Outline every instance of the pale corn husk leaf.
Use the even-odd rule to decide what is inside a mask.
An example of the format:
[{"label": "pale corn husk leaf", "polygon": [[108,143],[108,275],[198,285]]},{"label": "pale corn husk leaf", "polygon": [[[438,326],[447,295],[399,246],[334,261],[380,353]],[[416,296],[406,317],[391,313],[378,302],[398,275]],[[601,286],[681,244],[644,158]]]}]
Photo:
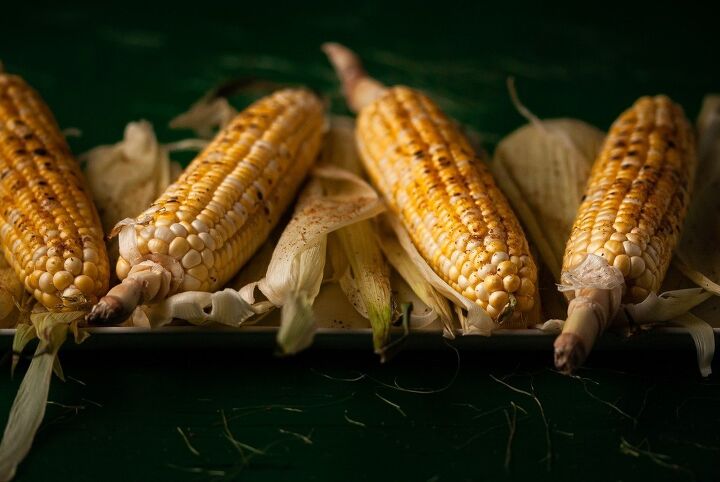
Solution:
[{"label": "pale corn husk leaf", "polygon": [[29,451],[36,433],[43,419],[47,403],[51,376],[58,350],[64,341],[68,330],[68,326],[61,324],[56,326],[47,334],[47,340],[42,340],[38,346],[29,368],[21,384],[11,409],[0,447],[0,481],[10,481],[14,476],[18,465],[25,457]]},{"label": "pale corn husk leaf", "polygon": [[166,188],[174,179],[168,152],[158,141],[151,124],[145,120],[136,122],[131,122],[126,126],[123,140],[115,144],[96,147],[80,156],[81,160],[86,161],[86,175],[96,205],[106,232],[110,232],[117,222],[125,218],[133,218],[149,206]]},{"label": "pale corn husk leaf", "polygon": [[174,129],[190,129],[199,137],[203,139],[210,139],[215,135],[216,131],[225,127],[238,113],[237,109],[233,108],[225,97],[213,97],[214,91],[209,94],[204,96],[196,102],[185,112],[178,115],[170,121],[169,126]]},{"label": "pale corn husk leaf", "polygon": [[633,321],[638,324],[653,323],[669,321],[675,320],[710,298],[712,294],[700,288],[691,288],[687,289],[675,290],[665,292],[659,295],[655,293],[650,293],[642,303],[626,305],[625,310],[631,317]]},{"label": "pale corn husk leaf", "polygon": [[604,139],[604,133],[591,125],[575,119],[554,119],[541,121],[533,117],[533,122],[520,128],[502,140],[495,151],[492,169],[496,180],[507,197],[521,221],[531,241],[537,248],[543,261],[559,283],[565,244],[570,234],[592,165]]},{"label": "pale corn husk leaf", "polygon": [[355,130],[355,122],[353,118],[345,116],[332,116],[330,122],[330,128],[327,134],[320,157],[323,165],[333,165],[339,168],[344,169],[358,176],[363,176],[364,173],[361,161],[356,147]]},{"label": "pale corn husk leaf", "polygon": [[[324,279],[325,283],[334,282],[340,284],[341,289],[345,292],[346,288],[341,285],[346,282],[349,276],[348,271],[350,270],[350,266],[344,251],[339,240],[335,234],[329,234],[327,242],[327,255],[330,261],[330,275],[326,275]],[[360,306],[355,308],[365,313],[365,318],[367,318],[364,306]]]},{"label": "pale corn husk leaf", "polygon": [[31,341],[37,338],[37,333],[33,324],[28,322],[29,323],[20,323],[16,326],[16,330],[13,338],[12,349],[13,352],[11,366],[11,377],[13,376],[21,355],[26,345]]},{"label": "pale corn husk leaf", "polygon": [[[699,370],[704,377],[711,375],[711,364],[714,356],[715,346],[713,327],[701,317],[694,314],[691,310],[702,312],[698,308],[711,298],[713,298],[713,294],[701,288],[688,288],[668,291],[659,295],[652,293],[642,302],[638,304],[625,306],[626,313],[631,317],[633,322],[640,325],[647,324],[651,325],[669,322],[684,327],[691,336],[695,345]],[[705,319],[710,319],[704,314]],[[712,301],[717,301],[715,297]]]},{"label": "pale corn husk leaf", "polygon": [[63,313],[39,312],[29,316],[40,342],[26,374],[21,384],[12,406],[0,446],[0,481],[8,481],[12,479],[19,464],[28,453],[35,435],[43,419],[46,407],[51,377],[54,368],[59,366],[56,361],[58,351],[64,342],[69,331],[74,333],[77,340],[83,341],[76,325],[84,318],[85,312],[67,312]]},{"label": "pale corn husk leaf", "polygon": [[680,244],[676,252],[675,264],[685,275],[699,286],[720,296],[720,222],[720,197],[718,193],[720,189],[720,95],[705,97],[698,124],[699,130],[699,163],[691,202],[684,226]]},{"label": "pale corn husk leaf", "polygon": [[688,312],[677,317],[674,322],[687,329],[692,338],[696,348],[697,360],[701,375],[707,378],[712,372],[712,362],[715,351],[715,336],[712,326],[703,320],[693,314]]},{"label": "pale corn husk leaf", "polygon": [[[281,327],[278,336],[278,348],[285,353],[294,353],[308,346],[312,341],[316,326],[309,314],[308,306],[312,304],[320,289],[325,263],[327,234],[376,215],[384,209],[375,191],[356,175],[333,166],[324,166],[315,169],[311,180],[299,199],[293,218],[285,229],[276,247],[265,277],[257,285],[260,291],[276,306],[289,306],[290,314],[282,313]],[[324,186],[333,185],[332,193],[327,192]],[[294,312],[303,316],[291,316]]]},{"label": "pale corn husk leaf", "polygon": [[327,279],[326,281],[336,282],[344,294],[347,300],[353,307],[359,315],[366,319],[369,318],[368,311],[353,277],[349,262],[340,240],[336,232],[328,235],[327,254],[331,261],[333,275],[331,279]]},{"label": "pale corn husk leaf", "polygon": [[281,309],[281,320],[276,339],[279,352],[285,355],[295,354],[311,345],[317,328],[317,324],[313,312],[313,304],[320,291],[324,269],[327,246],[327,237],[325,236],[303,251],[296,257],[298,270],[297,283],[292,293],[287,298]]},{"label": "pale corn husk leaf", "polygon": [[337,236],[348,260],[351,269],[349,270],[351,290],[356,290],[365,309],[373,331],[373,345],[376,353],[380,353],[388,341],[393,312],[389,269],[383,256],[375,234],[374,225],[369,221],[360,221],[337,231]]},{"label": "pale corn husk leaf", "polygon": [[[400,244],[394,234],[381,229],[379,233],[382,250],[390,263],[418,297],[441,321],[446,338],[454,338],[453,316],[446,298],[438,292],[423,274]],[[428,316],[417,313],[418,307],[414,302],[411,320],[416,316]]]},{"label": "pale corn husk leaf", "polygon": [[[152,328],[157,328],[167,325],[175,319],[184,320],[192,324],[200,326],[215,323],[235,327],[239,326],[254,315],[264,312],[260,306],[256,306],[244,299],[238,291],[229,288],[224,290],[211,293],[194,291],[179,293],[168,298],[161,302],[146,306],[143,310],[147,319],[147,324]],[[142,315],[138,313],[139,321],[135,322],[140,325],[145,324]]]},{"label": "pale corn husk leaf", "polygon": [[[301,196],[292,219],[285,229],[275,250],[266,275],[257,285],[260,290],[275,306],[281,306],[288,294],[293,291],[293,286],[297,284],[297,268],[293,268],[297,255],[329,234],[348,225],[374,216],[383,211],[383,206],[374,190],[366,183],[356,176],[344,170],[331,166],[324,166],[313,169],[313,178]],[[330,181],[337,187],[334,194],[325,194],[323,184]]]},{"label": "pale corn husk leaf", "polygon": [[[486,312],[478,305],[460,294],[450,286],[435,273],[416,249],[402,224],[393,216],[389,214],[384,216],[384,220],[394,231],[400,244],[415,265],[425,278],[436,290],[444,295],[454,306],[460,320],[460,332],[464,335],[478,335],[489,336],[497,326]],[[445,332],[445,336],[450,335]]]},{"label": "pale corn husk leaf", "polygon": [[318,328],[328,328],[356,330],[367,330],[368,326],[368,322],[367,318],[362,316],[350,303],[338,284],[334,282],[325,282],[313,304],[313,314]]},{"label": "pale corn husk leaf", "polygon": [[[365,316],[369,319],[373,332],[373,343],[376,353],[380,353],[388,342],[393,313],[393,303],[389,268],[379,245],[375,225],[370,221],[362,221],[339,230],[336,234],[351,268],[340,279],[340,284],[352,304]],[[324,164],[338,166],[360,176],[363,172],[362,166],[355,139],[355,122],[352,118],[336,116],[332,118],[331,125],[322,154]],[[325,188],[332,189],[332,185]]]}]

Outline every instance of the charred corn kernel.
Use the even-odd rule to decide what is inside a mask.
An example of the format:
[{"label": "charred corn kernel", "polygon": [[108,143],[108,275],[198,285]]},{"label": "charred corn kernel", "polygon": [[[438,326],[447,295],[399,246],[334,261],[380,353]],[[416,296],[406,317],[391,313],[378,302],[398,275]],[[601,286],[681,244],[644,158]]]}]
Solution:
[{"label": "charred corn kernel", "polygon": [[[265,240],[294,196],[319,151],[324,131],[323,103],[312,93],[303,89],[286,89],[263,98],[236,116],[194,160],[179,179],[168,188],[138,219],[138,224],[132,227],[140,256],[133,256],[134,251],[120,244],[120,260],[117,266],[118,276],[128,283],[137,275],[130,269],[149,259],[164,266],[163,257],[174,259],[184,271],[184,278],[149,296],[146,289],[142,299],[124,294],[120,287],[114,288],[112,293],[128,301],[122,310],[130,309],[137,302],[156,302],[179,291],[196,290],[217,290],[233,276]],[[121,311],[107,309],[111,301],[107,300],[101,308],[94,310],[90,318],[98,321],[116,319]]]},{"label": "charred corn kernel", "polygon": [[[489,300],[486,310],[495,320],[500,315],[510,296],[503,280],[509,276],[534,276],[528,280],[534,287],[535,271],[525,236],[507,201],[496,185],[485,165],[478,159],[468,141],[450,119],[425,95],[406,87],[393,87],[360,111],[357,126],[357,136],[363,161],[372,180],[384,196],[390,208],[402,221],[415,245],[434,270],[449,284],[480,304]],[[528,312],[532,307],[533,292],[521,311]],[[522,274],[520,261],[522,257],[531,269]],[[517,289],[515,278],[508,280],[508,287]],[[476,284],[469,287],[471,277]]]},{"label": "charred corn kernel", "polygon": [[[92,252],[99,268],[95,278],[102,281],[99,291],[93,289],[86,293],[86,300],[76,300],[67,306],[71,308],[85,302],[92,302],[107,289],[109,270],[99,219],[87,190],[79,166],[73,157],[51,113],[38,94],[19,77],[0,72],[0,195],[3,207],[0,211],[0,239],[4,256],[35,297],[49,309],[60,309],[62,293],[72,282],[72,276],[82,270],[83,250]],[[42,293],[34,292],[36,285]]]},{"label": "charred corn kernel", "polygon": [[[566,248],[563,270],[567,271],[583,260],[587,253],[602,255],[600,245],[615,255],[611,263],[622,272],[628,288],[625,295],[625,302],[639,302],[650,293],[659,289],[670,261],[689,202],[689,193],[696,161],[692,130],[680,107],[664,96],[642,97],[614,123],[591,173],[583,202]],[[596,241],[585,243],[588,238]]]}]

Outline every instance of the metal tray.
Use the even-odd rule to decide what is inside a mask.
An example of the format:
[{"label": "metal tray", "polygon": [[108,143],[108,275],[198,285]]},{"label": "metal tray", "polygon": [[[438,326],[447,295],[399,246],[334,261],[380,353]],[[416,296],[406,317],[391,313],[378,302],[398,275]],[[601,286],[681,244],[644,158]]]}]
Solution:
[{"label": "metal tray", "polygon": [[[230,349],[237,348],[274,349],[277,326],[250,326],[238,328],[182,326],[170,326],[152,330],[135,327],[90,327],[91,336],[82,344],[67,343],[62,350],[125,349],[175,348],[180,349],[221,348]],[[453,340],[443,339],[441,330],[433,328],[411,332],[403,344],[403,349],[443,349],[448,342],[459,349],[493,350],[551,350],[555,335],[535,329],[497,330],[491,337],[477,336],[458,336]],[[628,337],[613,331],[604,334],[593,349],[601,350],[651,349],[655,350],[674,349],[688,349],[693,347],[692,339],[685,328],[660,327]],[[371,329],[345,328],[319,328],[313,347],[323,349],[369,349],[372,345]],[[0,346],[7,349],[11,346],[14,329],[0,329]],[[720,343],[720,328],[714,328],[716,341]],[[400,331],[396,330],[393,336],[400,336]]]}]

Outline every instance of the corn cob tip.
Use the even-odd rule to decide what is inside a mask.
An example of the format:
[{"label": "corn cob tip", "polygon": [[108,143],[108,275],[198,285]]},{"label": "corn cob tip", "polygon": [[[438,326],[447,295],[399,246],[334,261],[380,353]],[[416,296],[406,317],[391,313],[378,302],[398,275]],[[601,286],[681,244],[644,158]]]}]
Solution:
[{"label": "corn cob tip", "polygon": [[385,87],[378,81],[368,76],[358,56],[350,49],[338,43],[328,42],[321,46],[341,81],[343,93],[349,106],[354,112],[358,112],[377,98],[385,91]]},{"label": "corn cob tip", "polygon": [[587,356],[587,351],[581,338],[577,334],[571,333],[563,333],[557,337],[554,343],[554,361],[556,369],[562,373],[570,376],[577,368],[583,364]]}]

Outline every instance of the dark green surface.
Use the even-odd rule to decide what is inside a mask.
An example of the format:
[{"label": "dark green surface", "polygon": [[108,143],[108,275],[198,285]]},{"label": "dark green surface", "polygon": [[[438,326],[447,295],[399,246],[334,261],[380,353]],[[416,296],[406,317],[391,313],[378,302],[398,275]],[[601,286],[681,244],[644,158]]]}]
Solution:
[{"label": "dark green surface", "polygon": [[[382,367],[365,351],[316,352],[286,361],[272,358],[269,350],[237,352],[232,350],[75,352],[62,356],[66,375],[83,382],[53,383],[50,400],[86,408],[74,410],[51,404],[45,423],[16,480],[302,480],[570,480],[693,480],[716,480],[720,471],[720,390],[716,377],[700,380],[692,352],[595,353],[583,375],[593,381],[564,378],[550,371],[550,353],[461,352],[459,369],[454,351],[406,353]],[[345,42],[360,51],[371,71],[387,83],[400,82],[427,89],[448,112],[484,134],[489,146],[522,122],[508,100],[504,78],[514,75],[524,102],[541,116],[576,116],[605,127],[638,95],[665,91],[696,115],[702,95],[719,87],[715,12],[697,7],[590,4],[583,12],[506,2],[483,6],[444,1],[429,7],[385,6],[379,1],[360,4],[351,12],[334,5],[300,2],[284,9],[274,2],[251,5],[125,3],[116,9],[98,5],[42,8],[17,2],[0,6],[0,56],[9,70],[24,75],[46,97],[62,125],[80,127],[85,135],[72,143],[76,152],[120,139],[125,122],[143,117],[153,122],[165,142],[183,136],[165,128],[167,121],[213,85],[228,78],[249,76],[289,83],[305,83],[332,96],[335,110],[342,112],[334,77],[317,46],[330,38]],[[536,402],[493,381],[491,374],[527,391],[532,382],[549,422],[552,466],[546,464],[546,431]],[[265,450],[265,455],[240,454],[223,435],[222,410],[237,441]],[[0,377],[0,405],[3,420],[19,382]],[[405,393],[379,384],[395,382],[404,387],[442,387],[452,381],[448,389],[436,394]],[[519,406],[509,468],[504,466],[513,401]],[[668,456],[657,458],[620,451],[622,440]],[[360,372],[373,376],[354,382],[333,381],[323,376],[354,377]],[[175,427],[181,427],[201,456],[191,454]],[[311,436],[311,445],[280,429]],[[399,405],[406,416],[380,399],[377,394]]]}]

